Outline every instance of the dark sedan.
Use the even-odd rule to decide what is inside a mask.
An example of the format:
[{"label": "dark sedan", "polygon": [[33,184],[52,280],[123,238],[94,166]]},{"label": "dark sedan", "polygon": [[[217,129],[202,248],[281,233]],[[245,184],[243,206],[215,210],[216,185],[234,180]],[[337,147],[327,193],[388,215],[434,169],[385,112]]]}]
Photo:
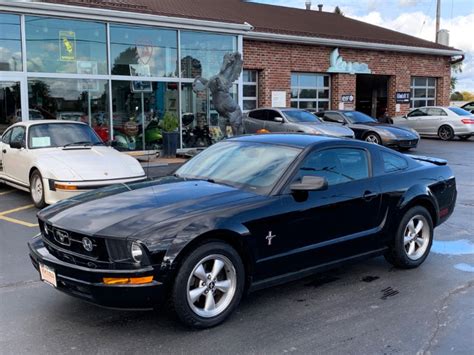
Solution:
[{"label": "dark sedan", "polygon": [[172,176],[135,184],[122,184],[83,194],[48,207],[38,213],[41,233],[29,243],[30,257],[42,280],[61,291],[99,305],[121,308],[154,308],[163,304],[173,308],[182,322],[193,327],[204,328],[219,324],[236,309],[244,293],[296,279],[351,261],[382,255],[392,264],[401,268],[414,268],[423,263],[431,248],[434,228],[447,219],[453,211],[456,198],[455,177],[445,161],[426,157],[409,157],[383,147],[365,142],[302,134],[269,134],[238,137],[215,144],[189,161]]},{"label": "dark sedan", "polygon": [[339,123],[350,128],[354,131],[356,139],[363,140],[372,143],[383,145],[392,148],[403,150],[408,150],[412,148],[416,148],[420,138],[419,134],[414,129],[394,125],[381,123],[369,116],[361,112],[346,110],[319,112],[315,114],[327,122]]}]

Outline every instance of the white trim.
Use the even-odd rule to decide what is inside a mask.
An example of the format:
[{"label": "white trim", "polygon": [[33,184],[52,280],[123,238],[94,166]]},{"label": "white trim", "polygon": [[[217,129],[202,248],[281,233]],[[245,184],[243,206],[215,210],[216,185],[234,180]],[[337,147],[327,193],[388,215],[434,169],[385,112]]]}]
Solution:
[{"label": "white trim", "polygon": [[[239,76],[237,83],[238,84],[237,89],[238,102],[237,102],[240,107],[243,113],[243,67],[242,70]],[[244,36],[240,35],[237,38],[237,51],[242,54],[241,55],[244,63],[243,43],[243,37]]]},{"label": "white trim", "polygon": [[244,34],[244,39],[289,43],[307,44],[334,47],[343,47],[360,49],[388,51],[414,53],[428,54],[446,56],[457,56],[465,54],[460,50],[440,49],[388,44],[353,41],[337,39],[314,37],[300,36],[259,32],[248,32]]},{"label": "white trim", "polygon": [[4,2],[0,3],[0,11],[5,11],[29,14],[30,15],[41,15],[91,20],[106,21],[121,23],[149,25],[156,27],[162,27],[199,30],[215,31],[223,33],[232,33],[237,34],[243,31],[249,31],[254,28],[248,23],[232,23],[192,19],[188,18],[156,15],[145,13],[105,9],[94,7],[79,6],[23,1],[21,2]]}]

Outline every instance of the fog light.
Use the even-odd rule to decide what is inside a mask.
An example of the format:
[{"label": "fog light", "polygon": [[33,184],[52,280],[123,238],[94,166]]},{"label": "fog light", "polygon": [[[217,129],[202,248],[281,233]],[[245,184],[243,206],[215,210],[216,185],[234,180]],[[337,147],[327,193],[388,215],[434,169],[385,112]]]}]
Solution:
[{"label": "fog light", "polygon": [[132,242],[131,247],[131,255],[134,261],[138,263],[141,262],[141,261],[143,257],[143,251],[139,243],[136,242]]},{"label": "fog light", "polygon": [[142,284],[151,283],[153,280],[153,276],[145,276],[143,277],[122,278],[103,278],[103,283],[109,285],[115,285],[132,284],[136,285],[138,284]]},{"label": "fog light", "polygon": [[77,190],[77,186],[73,185],[64,184],[56,183],[54,185],[55,189],[66,190]]}]

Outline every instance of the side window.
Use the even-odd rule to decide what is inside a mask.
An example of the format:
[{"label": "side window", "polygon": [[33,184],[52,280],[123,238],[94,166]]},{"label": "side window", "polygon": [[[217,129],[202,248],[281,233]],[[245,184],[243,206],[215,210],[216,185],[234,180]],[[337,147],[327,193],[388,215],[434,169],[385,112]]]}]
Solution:
[{"label": "side window", "polygon": [[382,158],[384,165],[384,171],[387,173],[404,170],[408,167],[408,165],[407,161],[403,158],[394,154],[387,152],[382,152]]},{"label": "side window", "polygon": [[266,112],[266,110],[254,110],[256,111],[252,111],[249,113],[249,117],[260,120],[265,120]]},{"label": "side window", "polygon": [[335,113],[327,112],[329,113],[325,113],[323,118],[324,120],[324,121],[340,123],[344,122],[344,120],[339,114]]},{"label": "side window", "polygon": [[282,117],[283,119],[282,114],[281,115],[278,111],[272,110],[267,110],[268,113],[267,118],[268,121],[274,121],[275,117]]},{"label": "side window", "polygon": [[409,117],[417,117],[426,116],[426,113],[419,109],[417,109],[412,111],[406,116]]},{"label": "side window", "polygon": [[6,144],[9,144],[10,143],[10,139],[12,131],[12,129],[9,130],[5,133],[4,134],[2,138],[2,142]]},{"label": "side window", "polygon": [[24,146],[25,140],[25,127],[19,126],[12,128],[12,131],[9,143],[16,142],[22,143]]},{"label": "side window", "polygon": [[321,176],[326,178],[329,186],[335,185],[352,181],[364,179],[369,177],[369,165],[368,154],[365,150],[354,148],[335,148],[311,153],[302,164],[294,181],[299,181],[304,176]]},{"label": "side window", "polygon": [[446,112],[443,110],[439,108],[428,108],[427,110],[427,114],[430,116],[447,116]]}]

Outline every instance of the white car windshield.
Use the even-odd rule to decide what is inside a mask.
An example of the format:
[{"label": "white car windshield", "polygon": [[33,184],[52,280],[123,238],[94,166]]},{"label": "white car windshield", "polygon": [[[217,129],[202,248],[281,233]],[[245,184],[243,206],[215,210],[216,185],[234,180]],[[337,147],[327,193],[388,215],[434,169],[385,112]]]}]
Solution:
[{"label": "white car windshield", "polygon": [[90,127],[84,124],[64,123],[43,123],[45,124],[32,125],[29,129],[29,134],[28,145],[30,149],[57,147],[64,147],[78,145],[100,145],[104,144],[102,141]]},{"label": "white car windshield", "polygon": [[178,170],[175,175],[183,178],[205,180],[250,190],[250,191],[263,194],[269,193],[279,179],[302,150],[290,147],[249,142],[228,141],[215,144],[192,159]]}]

